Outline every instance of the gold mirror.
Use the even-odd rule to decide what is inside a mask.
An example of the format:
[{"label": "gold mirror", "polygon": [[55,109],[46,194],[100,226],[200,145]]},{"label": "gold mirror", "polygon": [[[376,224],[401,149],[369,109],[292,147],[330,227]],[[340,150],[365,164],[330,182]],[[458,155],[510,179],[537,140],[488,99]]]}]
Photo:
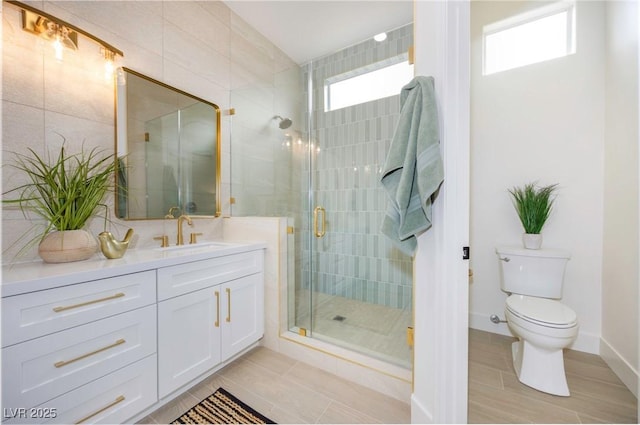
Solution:
[{"label": "gold mirror", "polygon": [[199,216],[220,216],[220,108],[216,105],[126,68],[120,68],[117,73],[116,96],[116,150],[118,158],[116,193],[116,217],[127,220],[172,218],[184,214]]}]

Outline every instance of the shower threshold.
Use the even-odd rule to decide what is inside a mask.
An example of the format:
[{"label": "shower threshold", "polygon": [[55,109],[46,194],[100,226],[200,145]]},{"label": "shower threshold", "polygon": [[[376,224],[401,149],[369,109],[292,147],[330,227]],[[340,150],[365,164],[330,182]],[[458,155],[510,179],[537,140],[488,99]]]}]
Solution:
[{"label": "shower threshold", "polygon": [[[289,352],[299,360],[310,364],[331,373],[340,375],[354,382],[405,402],[410,399],[412,379],[412,370],[403,367],[324,340],[302,336],[294,331],[286,331],[280,335],[281,342],[280,347],[283,354]],[[303,346],[309,352],[302,352],[298,349],[292,348],[290,352],[282,343],[286,341],[297,347]]]}]

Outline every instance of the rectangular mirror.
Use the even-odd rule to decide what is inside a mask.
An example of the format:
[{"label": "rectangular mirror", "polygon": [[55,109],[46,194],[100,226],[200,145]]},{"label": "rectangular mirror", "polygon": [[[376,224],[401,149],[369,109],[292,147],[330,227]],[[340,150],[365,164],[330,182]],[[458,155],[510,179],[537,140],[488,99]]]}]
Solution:
[{"label": "rectangular mirror", "polygon": [[184,214],[199,216],[220,216],[220,108],[214,104],[126,68],[119,68],[117,72],[116,97],[116,150],[118,158],[115,211],[118,218],[127,220],[172,218]]}]

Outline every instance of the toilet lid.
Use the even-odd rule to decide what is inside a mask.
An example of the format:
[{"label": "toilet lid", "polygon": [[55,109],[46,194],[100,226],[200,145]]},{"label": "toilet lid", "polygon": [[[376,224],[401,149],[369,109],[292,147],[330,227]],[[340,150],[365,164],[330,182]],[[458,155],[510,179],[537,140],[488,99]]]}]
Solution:
[{"label": "toilet lid", "polygon": [[570,308],[556,300],[518,295],[510,295],[506,301],[506,307],[512,313],[528,321],[552,327],[569,327],[574,326],[577,320],[577,314]]}]

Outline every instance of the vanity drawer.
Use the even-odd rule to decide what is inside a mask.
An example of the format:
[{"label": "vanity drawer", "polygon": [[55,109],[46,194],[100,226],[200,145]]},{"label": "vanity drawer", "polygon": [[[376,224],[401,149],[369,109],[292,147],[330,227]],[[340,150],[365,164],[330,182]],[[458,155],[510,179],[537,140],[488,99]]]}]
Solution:
[{"label": "vanity drawer", "polygon": [[162,301],[180,295],[219,284],[245,276],[263,271],[263,249],[244,253],[231,255],[205,260],[192,262],[158,269],[157,273],[158,283],[158,300]]},{"label": "vanity drawer", "polygon": [[143,308],[104,319],[8,347],[2,350],[2,403],[5,408],[33,407],[152,354],[156,353],[156,305]]},{"label": "vanity drawer", "polygon": [[93,321],[155,303],[156,299],[155,270],[124,275],[9,297],[2,298],[2,346],[4,347]]},{"label": "vanity drawer", "polygon": [[123,423],[157,401],[157,392],[156,355],[152,355],[54,399],[31,409],[4,409],[4,423],[62,423],[71,424],[78,423]]}]

